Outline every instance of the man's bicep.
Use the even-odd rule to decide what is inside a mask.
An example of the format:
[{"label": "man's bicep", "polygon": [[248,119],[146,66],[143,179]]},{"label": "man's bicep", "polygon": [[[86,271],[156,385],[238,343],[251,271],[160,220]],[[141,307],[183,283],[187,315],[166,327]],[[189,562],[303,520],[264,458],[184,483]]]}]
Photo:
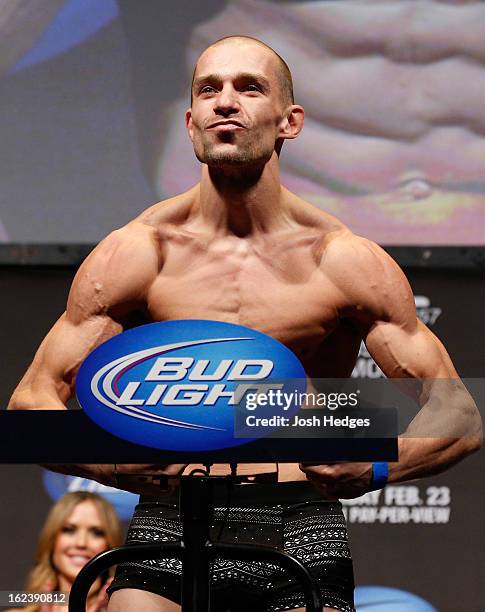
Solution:
[{"label": "man's bicep", "polygon": [[117,323],[105,315],[92,316],[78,323],[72,322],[65,312],[46,336],[37,351],[33,361],[14,393],[9,404],[9,409],[60,409],[65,408],[65,403],[72,397],[75,377],[81,363],[93,349],[104,341],[122,331],[121,325]]},{"label": "man's bicep", "polygon": [[401,325],[394,322],[388,322],[378,321],[373,324],[365,338],[365,344],[370,354],[387,377],[394,378],[410,377],[424,379],[457,377],[457,373],[445,348],[438,338],[420,321],[416,320],[414,324]]},{"label": "man's bicep", "polygon": [[31,365],[13,395],[9,408],[65,408],[64,404],[72,395],[75,377],[80,364],[95,347],[121,331],[125,320],[132,312],[143,305],[146,292],[157,271],[157,260],[151,237],[140,223],[115,231],[99,244],[82,264],[76,275],[70,290],[66,310],[45,338],[38,350]]},{"label": "man's bicep", "polygon": [[341,283],[351,305],[347,311],[357,327],[360,329],[369,352],[386,376],[396,378],[410,377],[415,378],[448,378],[457,376],[455,369],[443,345],[433,333],[417,318],[413,293],[406,277],[395,261],[377,245],[365,239],[353,237],[350,241],[352,249],[348,248],[350,255],[341,258],[346,267],[354,270],[353,282]]},{"label": "man's bicep", "polygon": [[138,308],[144,308],[147,293],[159,270],[159,261],[153,232],[138,223],[133,223],[111,233],[96,247],[79,268],[72,285],[67,302],[67,316],[71,321],[79,323],[95,315],[108,315],[117,319],[127,316]]}]

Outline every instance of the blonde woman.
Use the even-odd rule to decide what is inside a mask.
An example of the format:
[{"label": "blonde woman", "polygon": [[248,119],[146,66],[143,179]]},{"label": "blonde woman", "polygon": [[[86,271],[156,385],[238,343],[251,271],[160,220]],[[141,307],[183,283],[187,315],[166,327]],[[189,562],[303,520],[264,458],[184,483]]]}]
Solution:
[{"label": "blonde woman", "polygon": [[[112,505],[100,496],[89,492],[80,491],[66,494],[51,508],[40,534],[33,567],[27,580],[26,591],[33,594],[53,591],[70,592],[73,583],[81,568],[93,557],[103,551],[121,544],[122,538],[120,522]],[[87,612],[103,612],[107,605],[106,589],[110,581],[109,575],[97,579],[90,592],[87,604]],[[7,610],[7,612],[67,612],[68,605],[54,605],[39,602],[30,604],[26,607]]]}]

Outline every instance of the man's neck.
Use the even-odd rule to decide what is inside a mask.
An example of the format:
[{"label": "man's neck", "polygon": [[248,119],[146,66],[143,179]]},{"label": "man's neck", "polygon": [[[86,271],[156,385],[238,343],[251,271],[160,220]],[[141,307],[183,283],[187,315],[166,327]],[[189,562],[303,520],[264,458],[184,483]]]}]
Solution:
[{"label": "man's neck", "polygon": [[205,225],[212,227],[215,233],[222,235],[235,235],[239,237],[245,237],[268,233],[289,224],[289,211],[284,199],[279,175],[278,158],[274,153],[272,158],[263,167],[215,168],[203,165],[200,187],[199,213]]}]

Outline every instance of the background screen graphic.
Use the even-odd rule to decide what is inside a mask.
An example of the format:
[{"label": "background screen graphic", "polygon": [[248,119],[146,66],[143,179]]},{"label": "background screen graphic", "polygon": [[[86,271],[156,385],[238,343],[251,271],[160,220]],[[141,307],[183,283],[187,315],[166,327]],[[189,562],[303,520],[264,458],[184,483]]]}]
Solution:
[{"label": "background screen graphic", "polygon": [[0,32],[2,36],[0,137],[3,143],[0,170],[0,241],[40,243],[96,242],[156,201],[184,191],[198,181],[200,170],[184,127],[184,113],[189,103],[189,82],[196,57],[209,43],[230,34],[248,34],[269,44],[288,61],[294,77],[296,100],[306,108],[306,125],[299,139],[284,144],[281,159],[283,184],[303,198],[338,217],[354,231],[385,245],[484,245],[485,210],[485,113],[480,94],[485,89],[485,40],[479,31],[485,19],[484,3],[319,1],[221,0],[176,2],[167,12],[165,2],[54,0],[10,1],[11,10],[0,13]]}]

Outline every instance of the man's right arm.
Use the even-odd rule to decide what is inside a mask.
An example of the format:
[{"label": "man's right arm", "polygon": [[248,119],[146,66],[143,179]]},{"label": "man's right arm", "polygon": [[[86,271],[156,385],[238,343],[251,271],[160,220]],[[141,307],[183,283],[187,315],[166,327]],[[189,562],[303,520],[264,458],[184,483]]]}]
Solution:
[{"label": "man's right arm", "polygon": [[[110,235],[93,251],[80,268],[72,284],[65,313],[58,320],[42,342],[29,368],[12,395],[8,409],[66,409],[66,403],[73,395],[76,374],[83,360],[100,344],[123,330],[123,320],[138,308],[144,306],[145,294],[159,271],[158,250],[149,229],[136,222]],[[108,485],[116,485],[113,465],[51,465],[50,469],[64,473],[88,477]],[[141,466],[120,466],[121,473],[140,470]]]},{"label": "man's right arm", "polygon": [[158,271],[158,262],[156,248],[150,241],[149,231],[139,223],[133,223],[112,233],[96,247],[81,266],[76,275],[70,290],[66,310],[47,335],[38,350],[30,367],[14,392],[9,405],[9,409],[64,409],[66,401],[73,395],[75,376],[80,365],[90,352],[101,343],[122,331],[124,321],[134,310],[143,305],[146,293]]}]

